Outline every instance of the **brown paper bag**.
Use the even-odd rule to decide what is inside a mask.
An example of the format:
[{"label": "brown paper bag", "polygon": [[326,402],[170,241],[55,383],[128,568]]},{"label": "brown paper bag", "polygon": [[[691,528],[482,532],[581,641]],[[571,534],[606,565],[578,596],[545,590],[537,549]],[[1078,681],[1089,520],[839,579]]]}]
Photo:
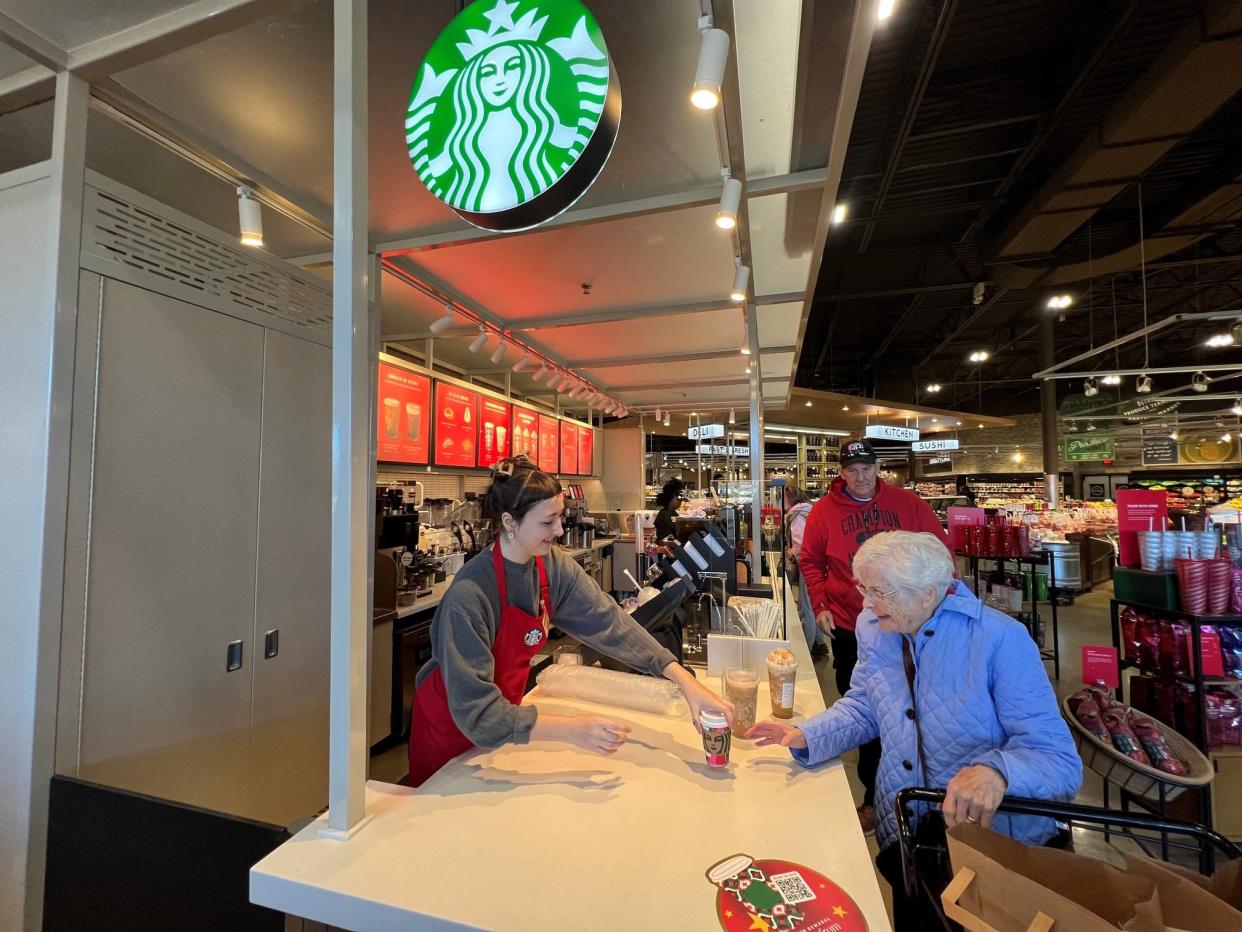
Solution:
[{"label": "brown paper bag", "polygon": [[948,831],[948,845],[953,872],[969,867],[977,875],[959,901],[960,905],[1000,932],[1025,932],[1040,911],[1053,920],[1053,930],[1071,932],[1103,932],[1120,929],[1132,932],[1164,932],[1160,902],[1155,882],[1149,877],[1126,873],[1097,860],[1054,849],[1026,846],[1010,838],[969,824],[961,824]]},{"label": "brown paper bag", "polygon": [[1242,861],[1229,862],[1224,869],[1210,878],[1149,858],[1133,857],[1126,855],[1127,872],[1151,879],[1157,886],[1165,927],[1172,932],[1235,932],[1242,929],[1242,912],[1214,893],[1212,889],[1218,878],[1223,888],[1228,891]]}]

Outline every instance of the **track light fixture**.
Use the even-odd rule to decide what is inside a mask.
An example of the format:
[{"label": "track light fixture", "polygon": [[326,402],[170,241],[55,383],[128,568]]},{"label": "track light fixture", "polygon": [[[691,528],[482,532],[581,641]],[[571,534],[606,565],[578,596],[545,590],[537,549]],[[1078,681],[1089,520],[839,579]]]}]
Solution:
[{"label": "track light fixture", "polygon": [[981,363],[986,361],[990,355],[986,350],[976,350],[969,354],[968,360],[973,363]]},{"label": "track light fixture", "polygon": [[494,364],[500,364],[504,358],[506,350],[506,345],[502,337],[500,339],[497,346],[490,358],[490,361]]},{"label": "track light fixture", "polygon": [[942,389],[941,384],[937,383],[932,383],[926,386],[926,392],[929,394],[935,394],[939,393]]},{"label": "track light fixture", "polygon": [[731,230],[735,228],[742,195],[742,184],[740,180],[731,177],[726,174],[724,179],[721,197],[715,220],[717,227],[724,230]]},{"label": "track light fixture", "polygon": [[750,270],[749,266],[739,264],[736,269],[735,276],[732,288],[730,292],[730,299],[736,303],[740,303],[746,300],[750,277]]},{"label": "track light fixture", "polygon": [[1088,377],[1083,384],[1083,394],[1088,397],[1092,397],[1098,394],[1099,388],[1095,377]]},{"label": "track light fixture", "polygon": [[1231,411],[1234,415],[1242,416],[1242,397],[1238,398],[1235,398]]},{"label": "track light fixture", "polygon": [[663,422],[664,427],[669,427],[671,423],[671,417],[668,411],[665,411]]},{"label": "track light fixture", "polygon": [[468,348],[472,354],[476,354],[486,345],[489,335],[484,327],[480,326],[479,333],[470,344]]},{"label": "track light fixture", "polygon": [[751,355],[751,351],[748,343],[744,342],[740,346],[740,350],[741,355],[747,356]]},{"label": "track light fixture", "polygon": [[1108,386],[1118,386],[1121,382],[1121,377],[1118,375],[1113,374],[1113,375],[1102,376],[1101,383]]},{"label": "track light fixture", "polygon": [[1145,374],[1137,376],[1135,389],[1137,393],[1143,394],[1147,394],[1152,391],[1153,383],[1151,377]]},{"label": "track light fixture", "polygon": [[732,424],[736,424],[736,416],[735,409],[731,408],[730,410],[728,423]]},{"label": "track light fixture", "polygon": [[691,97],[692,104],[697,108],[703,110],[710,110],[718,106],[721,94],[721,88],[729,51],[730,37],[725,31],[714,28],[710,17],[702,17],[699,21],[701,39],[700,50]]},{"label": "track light fixture", "polygon": [[536,372],[532,374],[532,380],[537,383],[541,382],[546,375],[548,374],[549,370],[546,363],[542,363]]},{"label": "track light fixture", "polygon": [[661,409],[657,406],[654,413],[655,419],[658,423],[661,419]]},{"label": "track light fixture", "polygon": [[1206,346],[1213,348],[1221,348],[1234,345],[1235,341],[1235,334],[1231,331],[1225,333],[1215,334],[1206,341]]},{"label": "track light fixture", "polygon": [[513,370],[516,374],[524,371],[532,366],[530,351],[526,350],[521,358],[513,365]]},{"label": "track light fixture", "polygon": [[446,303],[444,315],[431,323],[429,329],[432,334],[437,335],[441,333],[449,327],[455,322],[456,318],[451,304]]},{"label": "track light fixture", "polygon": [[260,247],[264,246],[261,207],[259,201],[253,197],[253,191],[247,185],[240,185],[237,189],[238,199],[240,240],[243,245],[254,247]]},{"label": "track light fixture", "polygon": [[1206,373],[1199,371],[1192,376],[1191,387],[1193,391],[1200,393],[1207,392],[1210,380]]},{"label": "track light fixture", "polygon": [[1072,296],[1066,293],[1049,296],[1046,301],[1045,307],[1050,310],[1064,310],[1071,306],[1073,302]]}]

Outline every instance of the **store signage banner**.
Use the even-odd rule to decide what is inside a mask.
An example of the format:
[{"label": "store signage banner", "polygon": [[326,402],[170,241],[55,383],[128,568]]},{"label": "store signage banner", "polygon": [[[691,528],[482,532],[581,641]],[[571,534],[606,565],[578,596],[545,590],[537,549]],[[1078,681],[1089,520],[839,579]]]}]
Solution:
[{"label": "store signage banner", "polygon": [[1115,458],[1115,442],[1112,435],[1101,435],[1097,436],[1076,436],[1064,438],[1064,452],[1066,461],[1073,462],[1111,460]]},{"label": "store signage banner", "polygon": [[723,424],[710,424],[694,427],[689,427],[687,437],[692,440],[720,438],[724,437],[725,433],[725,428]]},{"label": "store signage banner", "polygon": [[953,472],[953,462],[952,457],[943,455],[933,456],[924,464],[923,471],[928,474],[941,474]]},{"label": "store signage banner", "polygon": [[378,461],[414,464],[428,464],[429,458],[431,380],[424,376],[381,362],[378,367],[378,395],[379,403],[377,457]]},{"label": "store signage banner", "polygon": [[880,425],[867,425],[864,429],[864,437],[868,439],[893,440],[893,441],[910,442],[918,441],[920,436],[919,430],[914,428]]},{"label": "store signage banner", "polygon": [[931,452],[954,451],[959,450],[959,440],[955,438],[945,438],[947,439],[925,440],[917,441],[912,444],[912,450],[917,453],[922,452]]},{"label": "store signage banner", "polygon": [[1143,465],[1177,465],[1179,461],[1177,441],[1164,432],[1157,434],[1144,434],[1141,441],[1142,459]]},{"label": "store signage banner", "polygon": [[578,455],[578,427],[574,424],[564,421],[560,421],[560,473],[565,474],[578,474],[578,469],[577,459]]},{"label": "store signage banner", "polygon": [[1139,567],[1140,561],[1136,532],[1151,530],[1165,530],[1168,525],[1167,494],[1162,491],[1133,489],[1120,489],[1117,493],[1119,563],[1127,567]]},{"label": "store signage banner", "polygon": [[454,467],[474,467],[476,462],[477,425],[476,408],[478,404],[478,394],[438,380],[435,385],[436,432],[435,437],[435,465]]},{"label": "store signage banner", "polygon": [[512,409],[512,430],[510,442],[511,456],[525,455],[533,462],[538,463],[539,449],[539,416],[536,412],[514,405]]},{"label": "store signage banner", "polygon": [[538,465],[541,470],[550,474],[557,474],[559,470],[559,438],[558,419],[551,416],[539,414],[539,446]]},{"label": "store signage banner", "polygon": [[590,428],[580,428],[578,432],[578,472],[583,475],[591,475],[593,471],[593,460],[594,430]]},{"label": "store signage banner", "polygon": [[413,83],[403,129],[412,164],[427,189],[469,223],[490,230],[522,230],[547,222],[575,202],[594,182],[609,157],[618,133],[622,107],[620,87],[600,27],[590,11],[577,0],[481,0],[467,5],[434,41]]},{"label": "store signage banner", "polygon": [[510,404],[481,395],[478,404],[477,421],[480,434],[478,446],[478,467],[489,468],[497,462],[509,456],[511,437],[511,427]]},{"label": "store signage banner", "polygon": [[1095,645],[1082,645],[1082,681],[1089,685],[1097,685],[1116,689],[1119,685],[1119,665],[1117,649],[1111,646]]},{"label": "store signage banner", "polygon": [[734,445],[733,448],[723,444],[697,444],[695,450],[696,453],[704,455],[727,457],[731,455],[737,458],[747,458],[751,455],[749,446]]}]

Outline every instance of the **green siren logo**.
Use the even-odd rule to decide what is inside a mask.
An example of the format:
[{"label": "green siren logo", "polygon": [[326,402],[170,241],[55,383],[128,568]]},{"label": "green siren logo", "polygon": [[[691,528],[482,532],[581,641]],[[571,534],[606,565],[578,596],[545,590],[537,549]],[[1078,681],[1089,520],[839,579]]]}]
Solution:
[{"label": "green siren logo", "polygon": [[547,221],[574,203],[590,187],[606,162],[616,138],[621,114],[621,93],[599,26],[590,12],[576,0],[476,0],[456,17],[433,44],[413,85],[405,123],[410,158],[425,187],[470,223],[490,230],[523,230]]}]

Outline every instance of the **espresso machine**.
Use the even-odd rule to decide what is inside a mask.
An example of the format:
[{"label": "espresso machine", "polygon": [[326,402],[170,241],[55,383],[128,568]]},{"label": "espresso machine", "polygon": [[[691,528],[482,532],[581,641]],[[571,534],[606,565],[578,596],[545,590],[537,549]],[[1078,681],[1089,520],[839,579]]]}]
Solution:
[{"label": "espresso machine", "polygon": [[670,582],[684,582],[692,592],[680,609],[682,617],[683,656],[689,663],[706,663],[706,646],[708,633],[725,633],[727,596],[737,594],[736,560],[733,547],[719,526],[705,521],[702,526],[691,531],[681,540],[668,542],[661,547],[668,552],[653,560],[645,576],[644,584],[663,590]]}]

